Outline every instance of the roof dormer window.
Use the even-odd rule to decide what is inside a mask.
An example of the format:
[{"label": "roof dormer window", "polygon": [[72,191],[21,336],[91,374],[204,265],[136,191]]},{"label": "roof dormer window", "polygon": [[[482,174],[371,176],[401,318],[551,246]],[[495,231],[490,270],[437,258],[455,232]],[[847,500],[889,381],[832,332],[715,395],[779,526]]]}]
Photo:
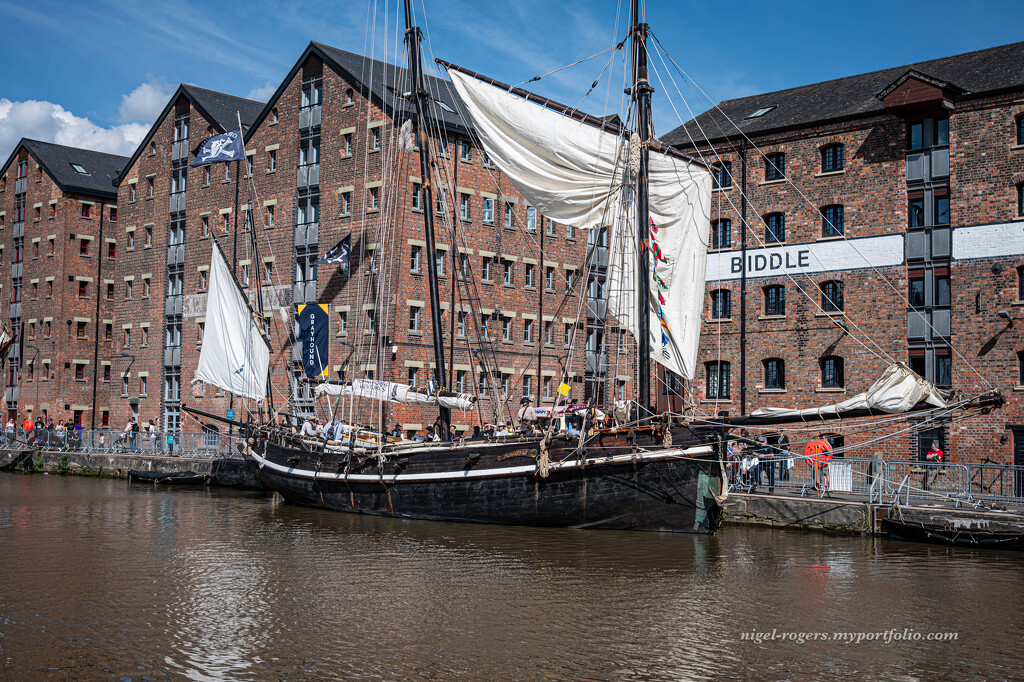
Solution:
[{"label": "roof dormer window", "polygon": [[777,105],[769,105],[771,106],[763,107],[758,109],[744,118],[748,120],[759,118],[765,115],[776,108],[777,108]]}]

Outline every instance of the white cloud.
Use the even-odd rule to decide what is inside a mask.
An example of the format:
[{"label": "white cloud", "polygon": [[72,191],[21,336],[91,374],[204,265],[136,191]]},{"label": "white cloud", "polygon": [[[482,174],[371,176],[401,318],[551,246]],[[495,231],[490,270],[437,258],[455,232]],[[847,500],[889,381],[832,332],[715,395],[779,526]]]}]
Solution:
[{"label": "white cloud", "polygon": [[268,81],[265,86],[252,89],[246,96],[249,99],[261,102],[267,102],[276,90],[279,85]]},{"label": "white cloud", "polygon": [[76,116],[59,105],[48,101],[12,101],[6,98],[0,98],[0,159],[5,159],[13,150],[18,141],[23,137],[65,145],[124,155],[132,154],[150,127],[149,123],[125,123],[106,128],[98,125],[86,118]]},{"label": "white cloud", "polygon": [[122,100],[119,110],[120,122],[126,122],[140,121],[152,123],[163,109],[171,95],[174,93],[175,87],[170,85],[163,80],[150,78],[149,80],[141,84],[130,93],[122,96]]}]

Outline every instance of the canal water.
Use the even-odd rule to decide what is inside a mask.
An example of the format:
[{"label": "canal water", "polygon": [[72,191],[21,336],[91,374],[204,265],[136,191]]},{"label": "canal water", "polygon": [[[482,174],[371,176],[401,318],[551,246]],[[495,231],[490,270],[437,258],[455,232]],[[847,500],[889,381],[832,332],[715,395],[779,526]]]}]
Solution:
[{"label": "canal water", "polygon": [[264,495],[218,490],[155,489],[117,480],[0,474],[0,680],[518,679],[962,679],[1019,677],[1024,667],[1024,572],[1019,554],[953,550],[870,539],[727,526],[714,537],[599,531],[577,531],[392,520],[291,507]]}]

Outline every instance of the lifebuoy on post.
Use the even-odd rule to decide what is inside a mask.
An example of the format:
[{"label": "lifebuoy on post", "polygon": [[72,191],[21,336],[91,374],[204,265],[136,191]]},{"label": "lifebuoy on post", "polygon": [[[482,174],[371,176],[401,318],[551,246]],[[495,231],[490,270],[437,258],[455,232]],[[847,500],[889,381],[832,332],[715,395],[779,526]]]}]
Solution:
[{"label": "lifebuoy on post", "polygon": [[808,466],[813,467],[823,468],[828,465],[829,461],[832,457],[832,447],[827,441],[821,440],[813,440],[806,445],[803,452],[803,456]]}]

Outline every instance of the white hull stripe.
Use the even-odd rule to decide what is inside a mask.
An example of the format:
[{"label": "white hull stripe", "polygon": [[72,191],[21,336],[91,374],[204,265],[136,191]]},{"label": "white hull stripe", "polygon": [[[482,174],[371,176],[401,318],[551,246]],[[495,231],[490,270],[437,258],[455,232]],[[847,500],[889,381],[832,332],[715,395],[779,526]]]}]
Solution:
[{"label": "white hull stripe", "polygon": [[[293,477],[315,480],[361,482],[373,482],[404,483],[434,481],[453,481],[471,479],[505,477],[533,473],[536,469],[536,464],[467,471],[380,475],[332,473],[314,471],[279,465],[252,451],[250,455],[259,466],[269,468],[273,471]],[[695,448],[660,451],[653,453],[637,453],[637,459],[641,462],[648,462],[675,459],[713,453],[711,446],[699,446]],[[632,462],[632,454],[616,456],[610,459],[601,458],[584,460],[589,467]],[[576,459],[560,462],[552,462],[550,466],[551,470],[571,470],[581,466]]]}]

